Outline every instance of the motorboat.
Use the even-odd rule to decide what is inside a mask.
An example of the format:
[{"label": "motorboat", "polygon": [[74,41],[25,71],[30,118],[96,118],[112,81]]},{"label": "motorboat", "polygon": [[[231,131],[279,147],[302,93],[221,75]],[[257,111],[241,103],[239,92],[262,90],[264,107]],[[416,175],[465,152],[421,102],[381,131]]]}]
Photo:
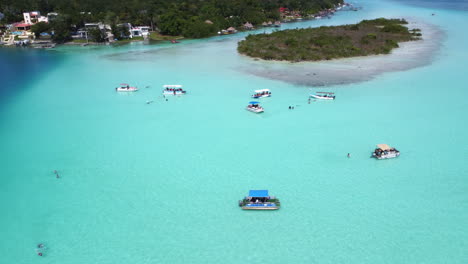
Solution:
[{"label": "motorboat", "polygon": [[121,83],[119,87],[115,88],[116,91],[121,92],[133,92],[138,91],[138,88],[137,87],[133,87],[128,84],[124,83]]},{"label": "motorboat", "polygon": [[262,90],[257,90],[253,91],[256,93],[251,96],[253,98],[257,98],[255,99],[259,98],[266,97],[271,97],[271,91],[268,89],[260,89]]},{"label": "motorboat", "polygon": [[372,152],[372,157],[379,159],[384,159],[395,158],[399,156],[400,154],[400,152],[396,149],[386,144],[378,144],[377,147],[373,153]]},{"label": "motorboat", "polygon": [[249,104],[246,108],[246,110],[256,113],[260,113],[264,112],[263,106],[262,108],[259,104],[259,102],[253,101],[251,102],[249,102]]},{"label": "motorboat", "polygon": [[182,95],[186,94],[186,91],[182,89],[182,85],[163,85],[164,90],[163,91],[163,95]]},{"label": "motorboat", "polygon": [[310,98],[312,98],[320,100],[335,100],[335,96],[334,93],[328,92],[316,92],[316,94],[312,94],[311,93]]},{"label": "motorboat", "polygon": [[239,206],[244,210],[278,210],[280,207],[280,201],[275,196],[271,196],[268,194],[268,190],[249,190],[249,196],[243,198],[245,199],[239,201]]}]

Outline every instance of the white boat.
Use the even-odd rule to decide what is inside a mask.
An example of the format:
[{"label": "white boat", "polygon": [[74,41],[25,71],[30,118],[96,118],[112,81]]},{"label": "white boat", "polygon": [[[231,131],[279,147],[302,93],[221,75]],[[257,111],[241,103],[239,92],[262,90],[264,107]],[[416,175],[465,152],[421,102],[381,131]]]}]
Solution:
[{"label": "white boat", "polygon": [[259,102],[253,101],[251,102],[249,102],[249,104],[246,108],[246,110],[256,113],[260,113],[264,112],[263,106],[262,108],[259,104]]},{"label": "white boat", "polygon": [[186,91],[182,89],[182,85],[163,85],[163,88],[165,88],[163,91],[163,95],[182,95],[186,94]]},{"label": "white boat", "polygon": [[384,159],[395,158],[399,156],[400,154],[400,152],[394,148],[393,148],[386,144],[378,144],[376,149],[375,150],[372,154],[372,156],[378,159]]},{"label": "white boat", "polygon": [[114,89],[119,92],[133,92],[138,91],[138,88],[136,87],[131,87],[130,85],[123,83],[118,87]]},{"label": "white boat", "polygon": [[255,98],[270,97],[271,95],[271,91],[268,89],[260,89],[262,90],[257,90],[253,91],[256,93],[251,96],[253,98]]},{"label": "white boat", "polygon": [[335,96],[333,94],[335,93],[327,92],[316,92],[316,94],[312,94],[311,93],[310,98],[314,98],[320,100],[335,100]]}]

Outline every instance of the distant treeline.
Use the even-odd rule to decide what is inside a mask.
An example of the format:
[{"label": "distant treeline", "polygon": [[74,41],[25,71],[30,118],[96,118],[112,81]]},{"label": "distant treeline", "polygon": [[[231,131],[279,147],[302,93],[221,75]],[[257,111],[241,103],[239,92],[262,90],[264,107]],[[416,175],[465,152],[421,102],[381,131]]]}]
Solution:
[{"label": "distant treeline", "polygon": [[278,31],[270,34],[264,34],[250,35],[238,44],[238,51],[243,54],[253,57],[267,60],[308,61],[328,60],[332,59],[390,53],[392,49],[399,47],[398,43],[420,39],[421,35],[419,28],[410,30],[404,25],[408,22],[402,19],[388,19],[380,18],[373,20],[365,20],[357,24],[351,25],[335,26]]},{"label": "distant treeline", "polygon": [[[56,12],[60,14],[59,20],[56,24],[60,23],[62,28],[68,25],[82,26],[86,23],[95,22],[102,22],[110,24],[116,24],[129,22],[134,25],[147,25],[159,29],[162,34],[171,35],[181,35],[196,38],[210,36],[220,30],[231,26],[238,27],[244,23],[249,22],[255,25],[270,20],[276,20],[280,19],[279,7],[283,7],[300,12],[305,15],[315,13],[326,8],[330,8],[339,3],[343,3],[343,0],[0,0],[0,11],[6,16],[0,23],[9,23],[21,21],[23,12],[32,11],[39,11],[43,14],[50,12]],[[208,19],[213,23],[204,23]]]}]

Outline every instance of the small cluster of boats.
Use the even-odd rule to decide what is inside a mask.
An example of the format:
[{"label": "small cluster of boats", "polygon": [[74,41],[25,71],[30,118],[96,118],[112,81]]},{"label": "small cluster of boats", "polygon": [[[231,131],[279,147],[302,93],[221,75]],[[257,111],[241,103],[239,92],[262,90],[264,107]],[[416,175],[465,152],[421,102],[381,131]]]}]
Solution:
[{"label": "small cluster of boats", "polygon": [[[280,209],[281,204],[279,200],[274,196],[270,196],[267,190],[250,190],[249,195],[245,197],[241,200],[239,200],[239,207],[244,210],[275,210]],[[386,144],[378,144],[376,150],[372,153],[372,157],[379,159],[386,159],[395,158],[399,156],[400,152],[396,149]]]},{"label": "small cluster of boats", "polygon": [[[185,92],[187,91],[183,90],[182,85],[163,85],[164,90],[162,92],[163,95],[183,95],[187,93]],[[116,91],[119,92],[135,92],[139,90],[137,87],[130,86],[129,84],[123,83],[119,85],[121,86],[115,88]]]},{"label": "small cluster of boats", "polygon": [[[264,108],[260,106],[260,102],[256,101],[251,101],[246,108],[246,110],[256,113],[260,113],[264,112]],[[271,97],[271,91],[268,89],[263,89],[259,90],[255,90],[253,95],[251,97],[256,99],[261,98],[267,97]]]}]

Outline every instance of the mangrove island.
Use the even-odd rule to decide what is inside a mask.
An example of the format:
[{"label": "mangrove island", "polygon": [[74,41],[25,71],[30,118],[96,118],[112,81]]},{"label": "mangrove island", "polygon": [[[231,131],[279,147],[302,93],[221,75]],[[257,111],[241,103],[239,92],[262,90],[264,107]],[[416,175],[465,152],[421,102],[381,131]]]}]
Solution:
[{"label": "mangrove island", "polygon": [[270,34],[259,34],[246,36],[246,39],[238,43],[238,49],[239,53],[252,57],[267,60],[289,61],[293,62],[329,60],[333,59],[382,54],[386,54],[390,53],[392,49],[399,47],[398,43],[421,39],[421,34],[419,29],[409,29],[405,25],[409,23],[403,19],[390,19],[380,18],[372,20],[364,20],[358,24],[326,27],[286,30],[282,31],[276,31]]}]

